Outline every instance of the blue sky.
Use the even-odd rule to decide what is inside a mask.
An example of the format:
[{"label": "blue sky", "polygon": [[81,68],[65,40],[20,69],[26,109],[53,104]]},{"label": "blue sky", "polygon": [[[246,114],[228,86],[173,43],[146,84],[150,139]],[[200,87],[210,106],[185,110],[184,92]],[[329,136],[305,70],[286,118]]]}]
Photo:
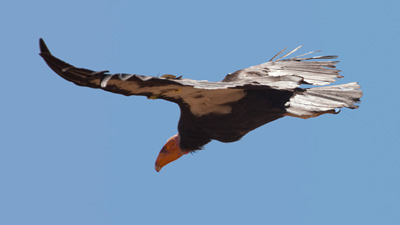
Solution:
[{"label": "blue sky", "polygon": [[[37,224],[43,225],[174,224],[302,224],[312,225],[363,224],[400,225],[400,150],[398,89],[400,78],[399,70],[399,1],[117,1],[40,1],[10,1],[0,6],[2,65],[1,111],[0,190],[0,224],[14,225]],[[266,61],[285,46],[292,48],[302,44],[301,53],[322,49],[324,54],[339,54],[339,67],[345,77],[337,83],[358,81],[365,92],[358,110],[345,109],[338,115],[327,115],[307,120],[284,118],[257,129],[238,142],[227,144],[212,141],[205,150],[182,158],[166,167],[159,174],[154,171],[154,162],[160,149],[167,139],[175,133],[179,115],[179,108],[172,103],[140,97],[128,97],[73,85],[54,74],[38,55],[38,40],[43,37],[52,52],[58,57],[76,66],[90,69],[151,75],[170,73],[194,79],[220,80],[228,73]]]}]

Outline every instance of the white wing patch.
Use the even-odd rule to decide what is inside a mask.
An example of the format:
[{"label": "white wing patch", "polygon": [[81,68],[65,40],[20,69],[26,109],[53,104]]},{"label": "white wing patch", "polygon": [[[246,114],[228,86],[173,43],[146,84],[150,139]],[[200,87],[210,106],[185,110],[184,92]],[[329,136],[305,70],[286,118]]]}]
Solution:
[{"label": "white wing patch", "polygon": [[288,115],[303,118],[309,118],[321,115],[321,114],[334,112],[335,109],[345,107],[355,109],[359,107],[353,103],[356,103],[358,99],[362,97],[362,91],[357,89],[361,87],[355,82],[350,83],[332,86],[319,87],[315,88],[305,89],[303,93],[294,95],[287,104],[286,102]]}]

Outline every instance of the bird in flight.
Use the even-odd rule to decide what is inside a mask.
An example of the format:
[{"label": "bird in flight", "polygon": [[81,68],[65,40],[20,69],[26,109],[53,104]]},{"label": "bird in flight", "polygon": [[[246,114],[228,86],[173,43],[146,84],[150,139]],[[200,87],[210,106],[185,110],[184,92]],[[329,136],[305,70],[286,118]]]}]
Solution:
[{"label": "bird in flight", "polygon": [[[267,62],[236,71],[225,76],[224,80],[217,82],[209,82],[205,80],[192,80],[168,74],[158,77],[121,73],[112,74],[107,71],[96,71],[75,67],[57,58],[51,54],[43,39],[40,39],[40,55],[51,69],[64,79],[77,85],[100,89],[111,92],[128,96],[133,95],[145,96],[150,99],[161,99],[176,103],[180,108],[181,113],[178,125],[178,133],[170,138],[162,148],[155,163],[155,168],[158,173],[164,166],[186,154],[200,149],[212,140],[217,140],[221,142],[236,142],[249,132],[267,123],[286,116],[296,117],[305,119],[319,116],[323,114],[337,114],[339,109],[344,107],[354,109],[358,108],[356,104],[363,95],[357,82],[328,86],[338,78],[342,78],[336,68],[337,61],[330,61],[338,56],[320,56],[310,57],[311,52],[298,56],[289,58],[299,47],[285,54],[286,47]],[[313,85],[318,87],[301,88],[301,85]]]}]

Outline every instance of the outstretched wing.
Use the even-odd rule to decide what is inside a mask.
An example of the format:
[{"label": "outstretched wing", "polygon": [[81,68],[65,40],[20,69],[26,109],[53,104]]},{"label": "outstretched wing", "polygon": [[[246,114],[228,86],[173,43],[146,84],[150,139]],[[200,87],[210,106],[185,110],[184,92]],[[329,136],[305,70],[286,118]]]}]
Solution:
[{"label": "outstretched wing", "polygon": [[173,76],[154,77],[132,74],[110,74],[106,71],[97,72],[92,70],[81,68],[77,68],[57,58],[51,54],[44,41],[40,38],[40,54],[51,69],[63,78],[76,84],[76,85],[96,88],[115,93],[122,94],[127,96],[136,95],[146,96],[151,99],[156,99],[158,98],[177,103],[182,107],[188,107],[194,115],[199,116],[212,113],[219,114],[224,114],[229,113],[231,109],[227,104],[228,103],[237,101],[246,95],[243,89],[230,89],[236,85],[222,82],[217,82],[197,81],[188,79],[172,78]]},{"label": "outstretched wing", "polygon": [[[252,84],[253,88],[259,86],[267,85],[280,90],[284,89],[288,90],[289,85],[294,88],[290,89],[294,93],[288,102],[285,104],[287,113],[286,115],[303,118],[309,118],[318,116],[327,113],[335,113],[338,108],[346,107],[354,109],[359,107],[354,104],[359,102],[362,95],[360,87],[356,82],[332,86],[321,86],[333,83],[338,78],[343,78],[339,75],[340,71],[335,68],[338,61],[330,61],[324,59],[334,59],[338,57],[333,55],[327,56],[303,57],[319,51],[310,52],[299,56],[284,59],[299,49],[301,45],[285,55],[280,56],[286,49],[284,49],[274,56],[272,59],[265,63],[240,70],[226,76],[224,82],[239,82]],[[298,88],[301,84],[318,85],[323,87],[309,88],[304,89]],[[270,82],[274,78],[277,82]],[[280,81],[286,81],[284,85]]]}]

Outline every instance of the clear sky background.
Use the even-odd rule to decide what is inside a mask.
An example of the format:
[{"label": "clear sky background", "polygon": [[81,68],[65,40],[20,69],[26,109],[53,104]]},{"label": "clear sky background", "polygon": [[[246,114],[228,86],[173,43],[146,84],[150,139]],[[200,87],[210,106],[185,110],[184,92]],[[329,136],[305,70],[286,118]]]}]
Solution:
[{"label": "clear sky background", "polygon": [[[207,1],[74,1],[4,1],[0,6],[1,36],[1,77],[0,224],[9,225],[41,224],[47,225],[204,224],[373,225],[400,225],[400,197],[399,62],[400,1]],[[220,80],[228,73],[266,61],[284,47],[304,46],[299,53],[322,49],[324,54],[338,54],[340,62],[339,68],[344,76],[338,83],[359,82],[364,93],[359,110],[344,109],[339,115],[326,115],[308,120],[284,118],[253,131],[238,142],[225,144],[214,141],[206,146],[206,150],[186,156],[167,166],[158,174],[154,169],[154,162],[165,141],[176,132],[179,113],[177,105],[160,100],[149,100],[143,97],[129,97],[77,86],[64,80],[51,71],[39,56],[38,39],[43,37],[52,52],[58,57],[76,66],[97,70],[153,75],[169,73],[193,79]]]}]

